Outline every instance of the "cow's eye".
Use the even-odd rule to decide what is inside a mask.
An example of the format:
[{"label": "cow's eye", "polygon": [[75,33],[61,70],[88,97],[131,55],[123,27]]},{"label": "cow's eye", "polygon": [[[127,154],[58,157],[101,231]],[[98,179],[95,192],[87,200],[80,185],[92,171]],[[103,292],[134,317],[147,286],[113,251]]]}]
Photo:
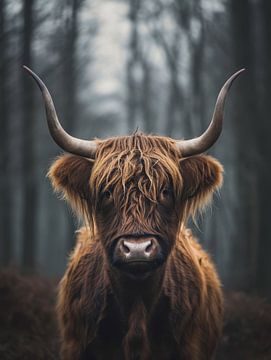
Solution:
[{"label": "cow's eye", "polygon": [[103,198],[108,201],[110,201],[112,198],[112,192],[108,190],[103,193]]},{"label": "cow's eye", "polygon": [[172,193],[171,189],[167,188],[165,188],[161,190],[160,197],[161,201],[166,201],[170,199],[171,199],[172,195]]},{"label": "cow's eye", "polygon": [[161,195],[163,196],[161,197],[167,198],[171,196],[171,190],[166,188],[167,189],[163,189]]}]

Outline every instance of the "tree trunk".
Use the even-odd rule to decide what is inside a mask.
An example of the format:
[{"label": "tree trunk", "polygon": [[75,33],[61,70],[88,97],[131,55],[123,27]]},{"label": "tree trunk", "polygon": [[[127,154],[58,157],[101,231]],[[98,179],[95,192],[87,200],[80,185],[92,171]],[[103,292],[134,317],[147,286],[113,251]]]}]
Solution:
[{"label": "tree trunk", "polygon": [[[179,82],[179,74],[178,65],[180,58],[180,32],[179,27],[175,29],[174,37],[170,46],[168,44],[161,33],[157,31],[155,32],[154,36],[157,42],[162,48],[165,54],[169,75],[169,81],[167,102],[166,109],[166,122],[164,130],[164,134],[171,137],[174,133],[176,121],[181,121],[181,113],[185,113],[184,104],[184,96],[182,88]],[[188,119],[183,119],[183,128],[189,130],[189,124],[186,120]]]},{"label": "tree trunk", "polygon": [[260,243],[259,226],[255,215],[259,210],[258,190],[260,186],[257,174],[258,158],[256,139],[260,139],[257,135],[257,124],[256,120],[258,115],[255,73],[255,66],[253,58],[253,53],[252,14],[250,4],[248,0],[231,0],[230,7],[233,52],[234,66],[236,70],[246,67],[248,70],[240,81],[241,88],[235,103],[233,123],[237,141],[236,146],[237,151],[235,167],[237,171],[237,181],[238,185],[236,193],[238,206],[235,218],[238,225],[232,251],[232,261],[234,272],[232,275],[232,285],[240,289],[251,290],[257,286],[256,271],[255,266],[257,254],[257,250]]},{"label": "tree trunk", "polygon": [[[80,113],[77,108],[77,71],[76,66],[78,66],[77,57],[78,22],[78,14],[82,1],[83,0],[73,0],[69,2],[68,6],[71,7],[70,12],[70,16],[67,20],[65,32],[63,55],[63,64],[62,81],[63,87],[64,107],[63,105],[64,113],[63,120],[66,131],[71,134],[74,134],[75,128],[75,122],[80,115]],[[66,231],[67,244],[68,252],[74,246],[75,238],[75,221],[69,209],[67,212],[68,224]]]},{"label": "tree trunk", "polygon": [[205,130],[206,126],[206,118],[205,109],[206,109],[204,88],[203,83],[203,71],[204,55],[205,33],[205,27],[202,7],[201,0],[195,0],[194,3],[193,11],[200,25],[199,38],[195,40],[190,39],[191,44],[192,48],[192,60],[191,58],[192,66],[192,77],[191,81],[192,85],[192,104],[193,102],[192,110],[192,114],[191,119],[195,125],[193,127],[200,130],[197,135],[196,131],[193,135],[197,136]]},{"label": "tree trunk", "polygon": [[138,63],[139,52],[139,48],[138,27],[138,14],[140,7],[141,0],[130,0],[129,18],[131,23],[131,27],[129,48],[129,56],[127,64],[127,87],[128,91],[127,108],[127,117],[128,131],[134,131],[137,124],[138,110],[138,93],[136,75],[135,73],[137,69]]},{"label": "tree trunk", "polygon": [[154,131],[153,127],[153,123],[152,100],[152,72],[151,67],[147,60],[146,60],[142,58],[141,61],[143,73],[142,89],[141,94],[141,104],[145,131],[149,134]]},{"label": "tree trunk", "polygon": [[12,257],[13,242],[12,229],[12,211],[11,207],[12,201],[10,165],[11,159],[9,149],[9,108],[8,87],[9,68],[8,51],[8,34],[6,30],[7,21],[6,18],[6,0],[0,0],[0,80],[0,126],[1,130],[0,135],[0,197],[1,201],[0,204],[0,239],[1,245],[0,249],[1,257],[1,262],[5,265],[9,264]]},{"label": "tree trunk", "polygon": [[[23,199],[23,215],[22,238],[22,264],[25,270],[30,270],[35,267],[36,247],[37,241],[36,237],[37,231],[37,211],[38,193],[36,175],[35,169],[37,165],[35,153],[35,132],[36,126],[34,106],[34,85],[30,78],[22,71],[21,81],[22,107],[22,134],[23,156],[22,177]],[[33,15],[34,0],[23,0],[23,21],[22,44],[22,63],[31,67],[33,62],[32,46],[33,36]]]},{"label": "tree trunk", "polygon": [[271,104],[270,100],[271,88],[271,67],[270,63],[271,51],[271,26],[270,22],[271,10],[271,3],[267,0],[262,0],[261,2],[263,26],[263,47],[264,51],[263,56],[264,61],[263,68],[263,101],[262,103],[263,113],[258,116],[260,120],[260,135],[258,136],[259,142],[257,145],[260,153],[259,189],[260,197],[260,213],[259,217],[261,221],[260,229],[261,233],[259,240],[258,263],[257,283],[259,291],[265,295],[271,296],[270,282],[271,264],[270,266],[271,243],[270,210],[271,189],[270,187],[271,181],[270,158],[271,151],[270,132],[271,128],[270,123]]}]

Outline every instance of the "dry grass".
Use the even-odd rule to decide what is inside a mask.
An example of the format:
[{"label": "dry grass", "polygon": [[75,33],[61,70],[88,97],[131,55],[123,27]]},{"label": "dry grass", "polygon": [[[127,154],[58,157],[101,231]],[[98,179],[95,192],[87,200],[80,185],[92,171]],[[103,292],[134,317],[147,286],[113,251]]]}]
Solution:
[{"label": "dry grass", "polygon": [[0,359],[3,360],[50,360],[57,359],[57,349],[58,345],[54,306],[55,298],[55,284],[39,277],[19,275],[15,270],[11,269],[0,270]]}]

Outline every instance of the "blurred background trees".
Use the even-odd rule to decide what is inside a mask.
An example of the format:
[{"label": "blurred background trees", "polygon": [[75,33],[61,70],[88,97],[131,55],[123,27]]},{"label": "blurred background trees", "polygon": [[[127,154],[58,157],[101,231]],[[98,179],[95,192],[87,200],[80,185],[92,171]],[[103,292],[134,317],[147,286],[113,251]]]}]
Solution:
[{"label": "blurred background trees", "polygon": [[200,240],[213,256],[226,288],[245,290],[271,296],[271,227],[269,218],[271,194],[270,140],[271,124],[269,117],[271,104],[269,98],[271,83],[271,4],[266,0],[147,0],[64,0],[43,2],[39,0],[0,0],[0,253],[1,265],[14,264],[26,271],[34,271],[57,277],[63,272],[67,256],[74,243],[74,232],[78,224],[66,206],[53,195],[46,176],[47,170],[54,157],[61,153],[48,134],[40,93],[32,80],[20,68],[24,64],[34,69],[46,82],[54,98],[59,115],[66,130],[76,136],[84,138],[101,137],[130,133],[138,128],[149,133],[165,134],[177,138],[188,138],[199,135],[208,125],[219,89],[227,78],[238,69],[245,67],[247,71],[234,85],[228,100],[224,130],[221,139],[208,153],[219,158],[225,168],[225,180],[223,189],[195,230]]}]

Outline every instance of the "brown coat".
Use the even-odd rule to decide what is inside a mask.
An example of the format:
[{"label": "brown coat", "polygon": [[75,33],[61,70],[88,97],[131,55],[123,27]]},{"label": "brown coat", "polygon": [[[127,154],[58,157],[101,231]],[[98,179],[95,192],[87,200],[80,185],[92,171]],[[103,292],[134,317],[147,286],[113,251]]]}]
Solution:
[{"label": "brown coat", "polygon": [[[67,360],[123,360],[148,360],[152,359],[171,360],[207,360],[212,359],[222,326],[222,299],[220,285],[215,269],[210,259],[186,228],[187,220],[208,203],[213,193],[222,183],[222,167],[216,160],[208,156],[193,156],[182,159],[174,142],[167,138],[136,134],[129,136],[99,141],[95,161],[77,156],[63,155],[52,165],[49,174],[55,189],[63,194],[77,214],[83,215],[87,226],[79,231],[77,244],[71,256],[68,268],[60,286],[58,310],[62,341],[62,359]],[[144,280],[132,281],[116,270],[110,262],[110,249],[113,241],[119,233],[156,233],[162,240],[167,261]]]},{"label": "brown coat", "polygon": [[[114,360],[129,359],[186,359],[190,360],[211,359],[221,331],[222,319],[222,296],[219,282],[213,265],[208,256],[192,236],[189,230],[185,230],[177,241],[176,248],[168,260],[165,271],[165,276],[161,284],[154,290],[150,284],[145,284],[139,289],[124,288],[131,293],[131,298],[135,293],[139,300],[132,301],[127,299],[127,309],[122,309],[114,295],[114,290],[106,273],[106,266],[103,262],[102,251],[91,238],[88,228],[82,228],[78,233],[76,248],[71,256],[67,272],[61,282],[58,306],[59,316],[64,342],[62,355],[64,360],[85,359],[110,359]],[[184,241],[190,250],[183,249]],[[155,299],[150,299],[155,293]]]}]

